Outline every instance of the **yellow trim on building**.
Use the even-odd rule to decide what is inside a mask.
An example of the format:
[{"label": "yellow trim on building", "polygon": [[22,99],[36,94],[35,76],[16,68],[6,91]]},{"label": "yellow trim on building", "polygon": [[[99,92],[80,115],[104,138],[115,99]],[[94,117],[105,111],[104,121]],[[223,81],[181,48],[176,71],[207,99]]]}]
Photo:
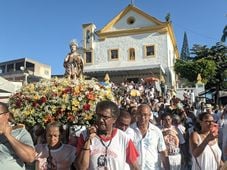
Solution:
[{"label": "yellow trim on building", "polygon": [[156,26],[144,27],[141,28],[131,29],[115,31],[103,32],[104,33],[97,32],[97,33],[101,40],[102,39],[103,39],[111,37],[117,37],[130,35],[134,35],[146,33],[159,32],[164,32],[162,31],[166,32],[167,31],[167,27],[164,25],[160,25]]},{"label": "yellow trim on building", "polygon": [[[138,34],[149,33],[157,32],[161,34],[166,33],[168,33],[172,42],[174,50],[175,55],[176,53],[176,58],[179,58],[179,54],[177,46],[176,39],[174,34],[173,29],[171,22],[162,22],[155,18],[147,14],[141,10],[132,5],[129,5],[124,9],[109,22],[103,28],[96,32],[100,39],[100,40],[104,40],[107,38],[112,37],[116,37],[132,35]],[[133,11],[137,13],[150,21],[158,25],[153,26],[138,28],[123,30],[110,31],[114,24],[115,24],[129,12],[129,11]]]},{"label": "yellow trim on building", "polygon": [[97,32],[100,33],[108,32],[108,29],[109,31],[111,27],[115,24],[124,16],[128,13],[129,10],[134,11],[140,15],[141,15],[145,18],[152,22],[153,22],[158,25],[162,25],[166,23],[164,22],[162,22],[157,19],[156,18],[151,16],[147,14],[141,10],[132,5],[129,5],[108,23],[100,30]]},{"label": "yellow trim on building", "polygon": [[171,40],[173,44],[174,52],[176,54],[176,58],[179,58],[179,54],[177,45],[176,40],[173,29],[171,22],[168,22],[167,29],[168,27],[168,32],[170,36]]}]

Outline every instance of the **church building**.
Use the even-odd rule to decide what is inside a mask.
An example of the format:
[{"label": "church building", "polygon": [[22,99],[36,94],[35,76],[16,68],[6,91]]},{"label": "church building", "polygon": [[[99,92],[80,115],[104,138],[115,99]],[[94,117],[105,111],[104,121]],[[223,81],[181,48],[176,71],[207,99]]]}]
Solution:
[{"label": "church building", "polygon": [[170,21],[163,22],[149,15],[131,4],[130,4],[118,14],[108,23],[104,27],[99,30],[96,30],[96,26],[92,23],[87,24],[83,24],[83,36],[84,44],[83,42],[84,56],[84,74],[90,77],[95,77],[102,82],[107,72],[112,82],[132,81],[138,81],[141,79],[152,77],[160,79],[161,77],[165,79],[165,83],[170,87],[175,85],[176,81],[176,76],[174,70],[174,64],[179,55],[172,25]]}]

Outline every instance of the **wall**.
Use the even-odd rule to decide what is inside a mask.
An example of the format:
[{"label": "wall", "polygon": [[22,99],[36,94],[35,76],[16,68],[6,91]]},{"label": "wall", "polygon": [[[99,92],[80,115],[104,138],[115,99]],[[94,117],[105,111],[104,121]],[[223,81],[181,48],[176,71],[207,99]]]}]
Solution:
[{"label": "wall", "polygon": [[[167,67],[167,59],[166,59],[168,54],[166,50],[165,35],[157,33],[154,33],[150,34],[143,34],[127,36],[108,38],[103,41],[96,42],[94,48],[95,46],[94,53],[94,65],[90,66],[94,68],[103,67],[113,68],[123,66],[139,65],[156,64],[162,64],[164,68]],[[144,45],[155,45],[155,57],[147,58],[143,58],[144,54]],[[108,50],[110,50],[111,49],[118,49],[119,51],[119,60],[115,61],[111,61],[109,62]],[[130,48],[134,48],[135,50],[135,54],[136,58],[135,61],[128,61],[128,49]],[[89,69],[89,65],[87,68],[85,69]]]}]

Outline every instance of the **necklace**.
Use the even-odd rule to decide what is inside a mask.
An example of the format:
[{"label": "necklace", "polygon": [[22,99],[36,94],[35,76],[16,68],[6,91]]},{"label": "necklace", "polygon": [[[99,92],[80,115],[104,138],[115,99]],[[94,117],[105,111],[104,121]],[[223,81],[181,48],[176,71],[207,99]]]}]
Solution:
[{"label": "necklace", "polygon": [[111,139],[107,145],[105,145],[105,144],[101,138],[100,137],[100,141],[105,148],[105,154],[103,160],[104,158],[103,162],[104,160],[104,169],[107,170],[107,159],[108,149],[112,141],[112,137]]},{"label": "necklace", "polygon": [[56,168],[56,166],[53,162],[53,158],[51,154],[51,149],[48,145],[48,151],[47,164],[47,170],[55,170]]}]

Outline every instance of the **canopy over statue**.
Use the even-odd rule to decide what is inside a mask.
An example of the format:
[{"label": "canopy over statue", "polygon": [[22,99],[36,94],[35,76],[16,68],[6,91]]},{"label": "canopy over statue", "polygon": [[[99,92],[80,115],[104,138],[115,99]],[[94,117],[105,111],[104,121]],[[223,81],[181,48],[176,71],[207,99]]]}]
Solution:
[{"label": "canopy over statue", "polygon": [[72,40],[70,44],[70,48],[71,52],[65,57],[64,62],[65,72],[65,76],[69,78],[67,79],[71,79],[73,80],[77,78],[82,78],[83,74],[83,71],[84,63],[83,59],[80,54],[79,54],[77,49],[78,45],[76,41],[74,40]]}]

